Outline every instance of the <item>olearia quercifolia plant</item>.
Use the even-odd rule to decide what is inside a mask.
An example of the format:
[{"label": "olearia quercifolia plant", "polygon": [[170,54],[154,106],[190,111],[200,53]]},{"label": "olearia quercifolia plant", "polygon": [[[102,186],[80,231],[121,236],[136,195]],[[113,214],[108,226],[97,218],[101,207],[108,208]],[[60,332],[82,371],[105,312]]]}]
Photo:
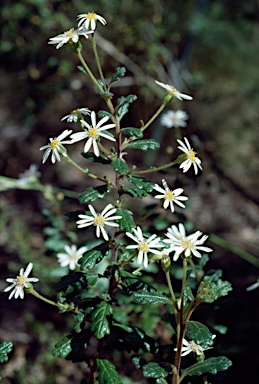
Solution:
[{"label": "olearia quercifolia plant", "polygon": [[[57,49],[70,47],[71,51],[78,56],[80,64],[79,68],[92,82],[106,106],[104,110],[92,111],[87,107],[75,109],[61,119],[73,125],[42,146],[44,163],[49,160],[53,163],[64,161],[81,171],[83,181],[93,179],[98,185],[87,189],[80,194],[79,201],[87,207],[84,213],[78,214],[75,225],[82,234],[91,232],[96,241],[80,245],[68,244],[56,254],[57,261],[68,272],[57,285],[57,302],[45,298],[35,290],[32,283],[38,282],[38,278],[28,277],[33,267],[32,262],[15,278],[7,278],[10,285],[4,291],[11,291],[9,298],[24,298],[25,291],[73,316],[75,327],[53,348],[53,354],[77,362],[85,362],[89,369],[87,382],[104,384],[122,383],[120,362],[116,366],[115,350],[124,353],[143,374],[148,382],[149,378],[158,384],[187,382],[190,376],[200,376],[200,382],[207,383],[211,374],[226,370],[232,363],[226,356],[211,357],[215,334],[204,324],[191,318],[199,304],[212,302],[232,291],[230,283],[220,279],[221,275],[216,271],[206,274],[204,267],[212,249],[205,244],[209,237],[198,230],[188,235],[185,223],[170,224],[164,233],[150,225],[149,218],[168,209],[168,223],[177,221],[177,211],[184,210],[188,197],[184,195],[184,189],[161,177],[158,173],[177,166],[176,172],[192,172],[196,175],[202,170],[201,161],[187,137],[182,137],[174,143],[179,153],[170,163],[155,165],[147,169],[130,166],[126,160],[133,150],[157,150],[160,145],[153,139],[143,138],[148,128],[152,131],[152,124],[175,98],[183,102],[191,101],[192,97],[179,91],[171,85],[156,81],[166,92],[161,104],[148,121],[134,127],[122,127],[122,120],[137,97],[133,95],[122,96],[116,100],[111,86],[125,75],[126,69],[122,67],[117,68],[108,82],[101,66],[94,33],[99,23],[106,26],[106,20],[93,12],[78,15],[78,27],[51,38],[48,44],[55,44]],[[185,128],[188,115],[182,109],[175,112],[171,110],[162,116],[161,124],[167,127]],[[160,315],[159,322],[171,330],[170,347],[166,360],[163,360],[162,347],[155,335],[156,322]],[[76,163],[69,155],[69,147],[82,140],[82,155],[86,161],[99,163],[94,172]],[[81,38],[91,42],[97,69],[92,71],[82,55]],[[136,212],[136,199],[141,203],[148,197],[154,200],[154,208]],[[174,290],[179,285],[174,274],[173,263],[181,266],[181,286],[178,293]],[[114,176],[108,178],[105,174],[105,168],[112,169]],[[151,174],[157,178],[157,183],[151,182],[147,177]],[[91,51],[87,45],[87,55]],[[74,131],[76,124],[80,129]]]}]

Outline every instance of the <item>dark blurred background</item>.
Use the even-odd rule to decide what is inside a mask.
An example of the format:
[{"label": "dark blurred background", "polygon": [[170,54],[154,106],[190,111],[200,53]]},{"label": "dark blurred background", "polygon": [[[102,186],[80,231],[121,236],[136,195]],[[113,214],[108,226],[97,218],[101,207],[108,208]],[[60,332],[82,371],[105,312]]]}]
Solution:
[{"label": "dark blurred background", "polygon": [[[80,0],[66,1],[26,0],[22,2],[2,0],[1,6],[0,73],[1,92],[0,97],[1,154],[0,165],[2,177],[16,178],[33,164],[38,164],[42,183],[81,192],[90,184],[62,162],[54,166],[48,162],[42,166],[42,154],[38,149],[70,125],[60,121],[61,117],[78,107],[87,107],[94,110],[105,109],[105,104],[97,95],[89,80],[77,69],[78,59],[66,45],[58,50],[47,44],[48,39],[77,25],[76,18],[78,14],[93,11],[106,18],[107,26],[98,25],[96,36],[105,76],[109,78],[117,66],[126,66],[126,76],[114,89],[116,97],[136,93],[138,97],[124,121],[125,126],[140,126],[140,119],[147,121],[152,111],[159,107],[164,92],[154,84],[154,79],[176,86],[180,91],[193,95],[194,101],[182,103],[175,101],[169,109],[184,109],[189,115],[188,125],[182,132],[189,138],[202,161],[204,170],[198,177],[192,177],[192,172],[181,179],[185,184],[185,191],[192,201],[185,213],[194,228],[211,234],[211,245],[216,251],[211,255],[209,267],[223,269],[223,277],[232,283],[234,290],[221,304],[205,311],[207,321],[217,322],[228,327],[227,335],[219,339],[217,353],[223,354],[233,360],[233,367],[212,382],[233,384],[240,382],[258,383],[257,366],[259,355],[258,322],[259,318],[258,301],[259,289],[247,292],[246,288],[258,279],[259,221],[259,179],[258,175],[259,159],[258,121],[259,89],[259,4],[257,0],[240,1],[216,0],[177,1],[159,0],[102,0],[85,2]],[[50,313],[48,307],[38,307],[36,299],[29,297],[24,301],[7,301],[7,295],[1,293],[2,309],[0,339],[14,342],[14,351],[10,363],[3,366],[4,383],[30,384],[45,383],[79,383],[84,374],[84,366],[75,371],[73,364],[50,356],[55,340],[49,345],[49,334],[65,326],[65,320],[54,311]],[[55,282],[56,276],[49,277],[47,268],[56,261],[46,257],[43,229],[49,224],[49,215],[42,216],[42,209],[50,209],[51,204],[37,191],[7,190],[2,184],[0,197],[1,217],[0,247],[1,291],[5,288],[5,279],[30,261],[35,263],[35,276],[41,275],[41,288],[47,296],[53,294],[48,285]],[[158,119],[149,131],[152,137],[164,143],[158,153],[134,154],[133,163],[142,166],[170,162],[175,145],[174,131],[162,127]],[[79,209],[77,201],[65,200],[55,211],[60,217],[70,208]],[[90,42],[83,41],[83,54],[91,68],[95,68]],[[173,183],[176,176],[172,173],[167,179]],[[76,152],[75,159],[82,161]]]}]

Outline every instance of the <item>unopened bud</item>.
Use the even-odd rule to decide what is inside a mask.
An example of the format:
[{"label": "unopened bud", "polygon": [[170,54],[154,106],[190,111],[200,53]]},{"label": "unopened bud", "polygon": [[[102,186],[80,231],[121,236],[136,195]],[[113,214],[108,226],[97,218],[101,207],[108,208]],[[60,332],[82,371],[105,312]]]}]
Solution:
[{"label": "unopened bud", "polygon": [[164,271],[167,272],[170,270],[171,264],[171,260],[169,256],[170,255],[163,255],[161,260],[161,264]]}]

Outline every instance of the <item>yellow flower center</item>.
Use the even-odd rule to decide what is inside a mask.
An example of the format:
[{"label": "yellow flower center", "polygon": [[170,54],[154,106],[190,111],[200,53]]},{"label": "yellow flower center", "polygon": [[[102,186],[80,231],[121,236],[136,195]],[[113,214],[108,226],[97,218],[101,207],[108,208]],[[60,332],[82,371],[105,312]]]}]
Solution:
[{"label": "yellow flower center", "polygon": [[165,199],[170,201],[174,200],[175,196],[173,192],[171,190],[167,190],[164,197]]},{"label": "yellow flower center", "polygon": [[190,347],[192,351],[196,353],[198,352],[202,352],[203,350],[203,348],[202,347],[198,345],[192,340],[190,343]]},{"label": "yellow flower center", "polygon": [[74,28],[71,28],[71,29],[65,32],[64,31],[64,35],[70,39],[76,34],[76,32]]},{"label": "yellow flower center", "polygon": [[94,226],[101,226],[103,227],[105,223],[105,222],[104,218],[100,215],[97,215],[94,219]]},{"label": "yellow flower center", "polygon": [[182,245],[185,250],[190,249],[190,250],[192,249],[194,245],[193,242],[192,242],[189,240],[183,240],[182,243]]},{"label": "yellow flower center", "polygon": [[195,162],[196,156],[195,157],[196,154],[197,153],[192,150],[189,150],[187,155],[189,160],[192,162]]},{"label": "yellow flower center", "polygon": [[70,258],[73,260],[77,261],[78,257],[77,253],[76,252],[72,252],[74,253],[70,254]]},{"label": "yellow flower center", "polygon": [[169,93],[173,95],[175,95],[179,93],[179,92],[175,87],[171,86],[170,87]]},{"label": "yellow flower center", "polygon": [[59,140],[58,139],[54,139],[50,144],[50,146],[52,150],[58,147],[59,145]]},{"label": "yellow flower center", "polygon": [[94,127],[90,127],[88,130],[88,136],[93,139],[95,139],[95,140],[99,138],[99,134],[98,129]]},{"label": "yellow flower center", "polygon": [[25,286],[26,278],[27,277],[21,276],[17,276],[17,281],[16,285],[19,286],[23,287]]},{"label": "yellow flower center", "polygon": [[86,14],[86,19],[95,20],[97,20],[97,16],[93,11],[92,13],[90,12]]},{"label": "yellow flower center", "polygon": [[140,251],[142,251],[146,253],[149,251],[149,246],[146,241],[141,241],[143,242],[140,242],[138,247]]}]

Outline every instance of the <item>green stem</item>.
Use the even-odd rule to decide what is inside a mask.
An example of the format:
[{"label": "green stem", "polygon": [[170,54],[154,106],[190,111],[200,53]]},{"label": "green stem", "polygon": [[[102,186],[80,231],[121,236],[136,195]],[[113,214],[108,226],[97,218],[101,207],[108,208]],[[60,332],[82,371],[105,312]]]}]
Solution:
[{"label": "green stem", "polygon": [[141,217],[141,218],[136,221],[137,226],[139,224],[145,220],[151,215],[159,208],[162,206],[162,200],[160,200],[160,202],[151,210],[145,215]]},{"label": "green stem", "polygon": [[83,168],[73,161],[69,156],[66,156],[64,157],[67,161],[68,162],[74,166],[79,170],[85,174],[86,174],[90,177],[94,179],[102,181],[108,184],[110,184],[111,183],[107,180],[99,177],[89,172],[88,170]]},{"label": "green stem", "polygon": [[171,162],[159,167],[153,167],[149,169],[145,170],[138,171],[136,170],[129,172],[129,174],[143,174],[155,172],[168,168],[175,165],[179,163],[178,158],[177,159],[172,162]]},{"label": "green stem", "polygon": [[28,293],[32,294],[32,295],[41,300],[49,304],[60,308],[61,307],[62,307],[67,310],[71,310],[71,311],[75,312],[75,308],[70,307],[69,304],[67,304],[57,303],[53,301],[48,299],[40,294],[32,288],[31,290],[31,287],[28,291]]},{"label": "green stem", "polygon": [[97,86],[100,91],[103,92],[103,90],[101,86],[98,82],[88,66],[82,56],[80,50],[77,50],[77,54],[79,59],[85,70],[91,79],[93,83]]},{"label": "green stem", "polygon": [[170,274],[170,272],[168,271],[165,272],[167,282],[171,297],[173,303],[172,308],[175,316],[176,318],[177,312],[177,305],[175,296],[171,281]]},{"label": "green stem", "polygon": [[148,128],[152,123],[160,114],[166,106],[166,105],[167,104],[163,103],[154,114],[146,124],[142,127],[141,126],[141,131],[144,132],[144,130]]},{"label": "green stem", "polygon": [[104,90],[107,91],[107,86],[106,86],[104,77],[103,72],[101,67],[98,53],[96,43],[94,36],[94,34],[92,34],[91,37],[92,45],[96,62],[99,74],[104,86]]}]

